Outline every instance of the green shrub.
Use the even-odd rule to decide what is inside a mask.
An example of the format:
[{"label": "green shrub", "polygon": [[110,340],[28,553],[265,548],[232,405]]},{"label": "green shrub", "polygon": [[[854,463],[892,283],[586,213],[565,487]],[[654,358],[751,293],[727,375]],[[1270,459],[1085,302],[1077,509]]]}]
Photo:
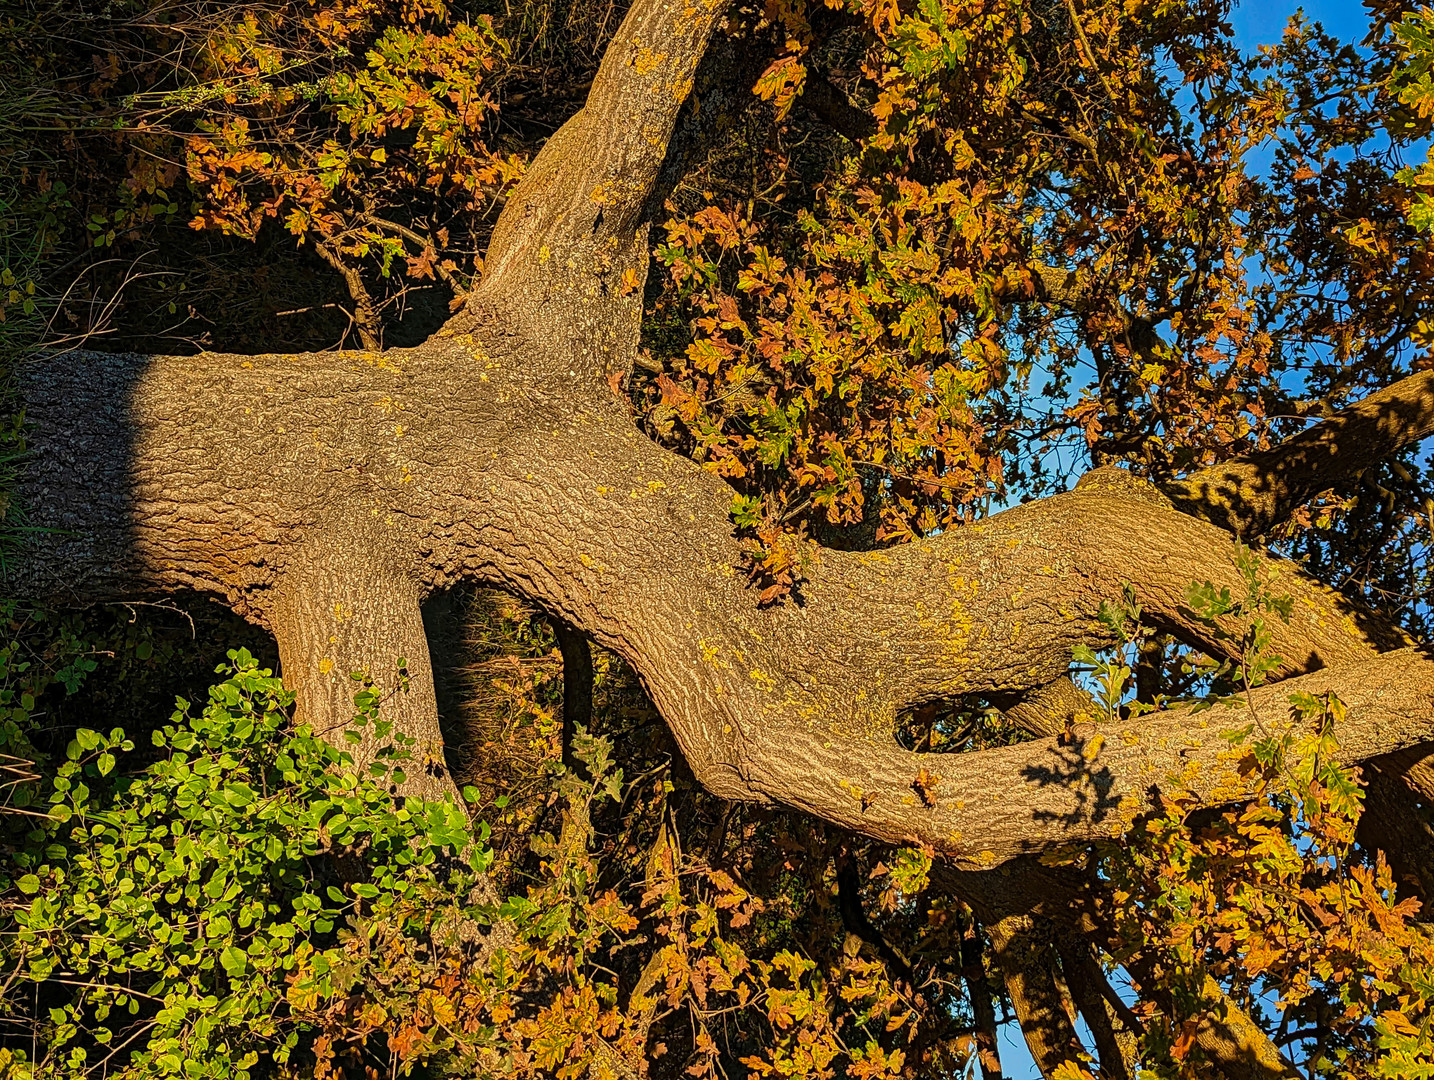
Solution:
[{"label": "green shrub", "polygon": [[[48,784],[49,816],[38,817],[3,880],[5,1006],[12,1014],[34,1008],[42,1049],[37,1062],[14,1061],[11,1069],[54,1077],[82,1076],[103,1062],[110,1076],[246,1077],[257,1062],[287,1062],[304,1047],[308,1026],[291,1010],[287,996],[301,966],[306,997],[328,994],[322,974],[341,953],[347,924],[361,913],[405,908],[440,884],[449,895],[467,896],[492,857],[462,808],[451,802],[396,798],[389,792],[403,749],[358,772],[350,755],[291,722],[292,695],[245,650],[235,650],[201,712],[181,700],[168,725],[154,733],[155,760],[126,776],[118,766],[135,748],[123,731],[78,730]],[[362,687],[356,697],[359,723],[379,723],[377,695]]]}]

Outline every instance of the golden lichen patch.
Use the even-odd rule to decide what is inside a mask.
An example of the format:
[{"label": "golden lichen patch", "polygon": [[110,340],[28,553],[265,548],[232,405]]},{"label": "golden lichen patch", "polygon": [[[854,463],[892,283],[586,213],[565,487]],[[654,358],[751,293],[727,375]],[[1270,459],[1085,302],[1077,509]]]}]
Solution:
[{"label": "golden lichen patch", "polygon": [[949,617],[934,629],[937,637],[945,644],[945,654],[952,663],[961,663],[969,660],[969,650],[974,619],[966,610],[965,602],[974,599],[979,595],[980,587],[978,582],[957,573],[958,563],[953,562],[948,567]]},{"label": "golden lichen patch", "polygon": [[638,76],[645,76],[654,70],[667,59],[666,54],[658,52],[644,46],[639,51],[633,62],[633,67]]},{"label": "golden lichen patch", "polygon": [[1105,736],[1099,733],[1097,733],[1088,740],[1081,749],[1081,753],[1084,760],[1089,763],[1094,762],[1105,742]]},{"label": "golden lichen patch", "polygon": [[374,353],[364,352],[363,359],[366,364],[379,370],[402,374],[404,369],[401,363],[392,354],[382,353]]}]

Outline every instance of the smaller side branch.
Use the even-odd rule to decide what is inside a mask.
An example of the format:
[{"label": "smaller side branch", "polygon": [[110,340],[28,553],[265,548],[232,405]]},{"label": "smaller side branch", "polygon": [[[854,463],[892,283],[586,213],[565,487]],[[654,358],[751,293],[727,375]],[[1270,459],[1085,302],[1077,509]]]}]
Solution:
[{"label": "smaller side branch", "polygon": [[[432,250],[437,254],[438,246],[432,239],[396,222],[389,221],[368,213],[364,218],[374,227],[390,231],[418,245],[421,251]],[[435,259],[431,269],[453,290],[455,306],[466,300],[468,292],[453,273],[444,265],[442,259]]]},{"label": "smaller side branch", "polygon": [[973,924],[962,941],[960,957],[963,976],[975,1023],[977,1051],[983,1080],[1002,1080],[1002,1069],[999,1054],[997,1022],[992,988],[985,972],[980,926]]},{"label": "smaller side branch", "polygon": [[[1172,709],[1123,724],[1079,725],[1071,738],[1053,738],[966,754],[940,756],[911,753],[875,739],[803,741],[800,731],[783,729],[779,744],[752,748],[742,767],[755,791],[872,836],[894,842],[925,842],[963,866],[990,867],[1019,855],[1121,836],[1137,817],[1157,807],[1163,795],[1182,792],[1213,806],[1246,799],[1249,790],[1240,768],[1244,753],[1226,737],[1258,716],[1266,734],[1277,736],[1301,723],[1288,701],[1291,693],[1337,694],[1348,708],[1338,732],[1340,761],[1357,762],[1434,741],[1434,658],[1418,649],[1404,649],[1260,688],[1243,701],[1198,712],[1190,708]],[[934,796],[926,806],[912,791],[921,770],[939,770]]]},{"label": "smaller side branch", "polygon": [[1057,942],[1066,982],[1078,1009],[1087,1022],[1096,1048],[1102,1076],[1109,1080],[1129,1080],[1137,1063],[1136,1032],[1125,1024],[1117,1031],[1115,1012],[1107,999],[1114,996],[1089,944],[1083,939],[1060,938]]},{"label": "smaller side branch", "polygon": [[1257,537],[1288,518],[1293,511],[1320,492],[1341,485],[1363,469],[1434,433],[1434,370],[1418,372],[1362,400],[1270,450],[1210,467],[1163,488],[1178,508],[1202,517],[1245,538]]},{"label": "smaller side branch", "polygon": [[336,242],[320,240],[315,243],[316,252],[343,278],[354,305],[352,316],[353,324],[364,348],[371,351],[382,351],[381,325],[371,296],[360,272],[343,258]]},{"label": "smaller side branch", "polygon": [[1029,1050],[1043,1077],[1051,1078],[1062,1063],[1082,1060],[1087,1055],[1075,1029],[1067,997],[1056,977],[1057,956],[1051,941],[1050,928],[1029,916],[1013,915],[1000,920],[989,928],[993,951]]},{"label": "smaller side branch", "polygon": [[909,962],[897,952],[866,914],[860,898],[860,880],[855,859],[845,854],[838,858],[836,873],[838,892],[838,906],[844,928],[870,947],[884,963],[891,978],[904,981],[908,986],[915,987],[914,976]]}]

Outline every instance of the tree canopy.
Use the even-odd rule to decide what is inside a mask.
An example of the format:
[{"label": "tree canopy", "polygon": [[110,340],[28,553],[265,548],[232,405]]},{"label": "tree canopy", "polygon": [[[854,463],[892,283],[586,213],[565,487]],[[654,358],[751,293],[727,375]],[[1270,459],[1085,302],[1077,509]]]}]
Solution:
[{"label": "tree canopy", "polygon": [[1,344],[7,350],[0,729],[4,786],[0,1065],[19,1076],[522,1076],[819,1080],[1018,1075],[998,1036],[1010,1024],[1045,1080],[1433,1076],[1434,682],[1429,436],[1434,435],[1434,9],[1366,0],[1367,36],[1346,42],[1296,14],[1277,43],[1242,52],[1228,0],[788,0],[159,2],[26,2],[0,17]]}]

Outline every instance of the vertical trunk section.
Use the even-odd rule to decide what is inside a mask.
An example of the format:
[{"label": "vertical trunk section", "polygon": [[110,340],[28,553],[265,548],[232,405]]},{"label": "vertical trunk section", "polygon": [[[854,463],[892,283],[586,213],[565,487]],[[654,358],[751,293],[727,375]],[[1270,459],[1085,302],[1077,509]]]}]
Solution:
[{"label": "vertical trunk section", "polygon": [[552,621],[555,637],[563,660],[563,716],[562,747],[563,763],[571,769],[577,765],[572,750],[574,733],[578,727],[590,728],[593,708],[594,675],[591,647],[586,636],[555,617]]},{"label": "vertical trunk section", "polygon": [[[328,537],[309,545],[282,576],[268,613],[279,647],[281,670],[286,686],[296,693],[298,717],[328,741],[351,750],[360,769],[368,767],[384,747],[397,744],[407,751],[401,794],[437,798],[457,793],[444,759],[429,652],[420,609],[420,593],[415,579],[382,557],[382,547],[363,538]],[[378,722],[356,725],[355,694],[368,686],[379,695]]]},{"label": "vertical trunk section", "polygon": [[994,952],[1028,1047],[1043,1076],[1049,1078],[1063,1062],[1078,1062],[1086,1052],[1075,1030],[1072,1016],[1056,975],[1056,954],[1051,942],[1053,928],[1025,915],[1004,917],[988,928]]}]

